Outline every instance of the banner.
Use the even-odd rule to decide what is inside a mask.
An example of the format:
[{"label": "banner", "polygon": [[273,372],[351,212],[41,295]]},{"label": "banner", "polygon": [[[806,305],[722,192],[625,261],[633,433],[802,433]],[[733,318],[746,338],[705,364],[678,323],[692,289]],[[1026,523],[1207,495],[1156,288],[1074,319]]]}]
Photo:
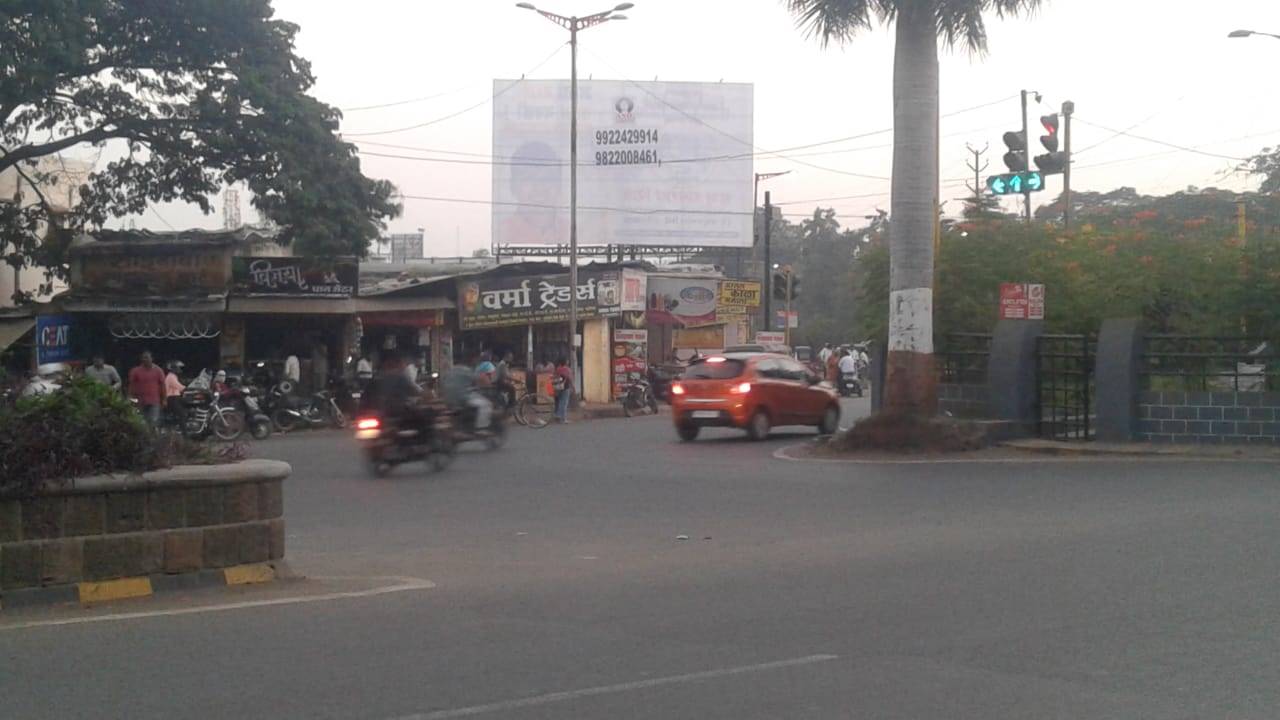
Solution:
[{"label": "banner", "polygon": [[274,295],[348,298],[355,295],[358,282],[358,264],[353,258],[286,257],[233,257],[232,262],[232,276],[234,292],[244,295]]},{"label": "banner", "polygon": [[37,316],[36,334],[37,364],[57,363],[70,361],[73,357],[71,345],[72,327],[73,322],[71,316],[65,315]]},{"label": "banner", "polygon": [[140,247],[127,253],[111,252],[84,253],[78,260],[81,272],[73,281],[75,293],[93,297],[116,295],[143,298],[147,297],[166,298],[226,293],[229,252],[223,249],[171,247]]},{"label": "banner", "polygon": [[717,324],[718,278],[690,278],[675,276],[650,276],[648,280],[648,321],[653,324],[686,327],[695,327]]},{"label": "banner", "polygon": [[1045,311],[1045,288],[1043,284],[1014,283],[1000,283],[999,319],[1014,319],[1043,320]]},{"label": "banner", "polygon": [[[567,273],[554,275],[491,277],[478,276],[458,280],[458,308],[460,328],[464,330],[568,321],[570,294],[569,277]],[[578,319],[586,319],[617,316],[621,311],[620,277],[618,271],[579,271],[577,294]]]},{"label": "banner", "polygon": [[612,366],[612,387],[613,396],[616,400],[621,397],[625,386],[644,377],[647,371],[647,350],[648,334],[646,330],[614,329],[614,336]]},{"label": "banner", "polygon": [[[753,219],[753,88],[751,84],[606,80],[578,81],[578,236],[591,244],[751,247]],[[569,176],[570,84],[566,80],[494,80],[493,96],[492,238],[497,245],[555,245],[569,242]]]},{"label": "banner", "polygon": [[719,291],[719,305],[729,307],[737,306],[747,308],[756,308],[761,306],[762,283],[753,281],[741,281],[721,280]]}]

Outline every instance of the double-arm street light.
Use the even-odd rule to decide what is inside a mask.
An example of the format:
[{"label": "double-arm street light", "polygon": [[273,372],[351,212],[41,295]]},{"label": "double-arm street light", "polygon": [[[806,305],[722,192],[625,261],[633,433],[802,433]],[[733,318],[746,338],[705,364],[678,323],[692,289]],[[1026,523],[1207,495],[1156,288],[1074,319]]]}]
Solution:
[{"label": "double-arm street light", "polygon": [[1280,39],[1280,34],[1276,34],[1247,30],[1235,30],[1228,34],[1228,38],[1242,38],[1257,35],[1265,36]]},{"label": "double-arm street light", "polygon": [[581,30],[613,20],[626,20],[625,15],[616,14],[634,7],[632,2],[624,2],[609,10],[581,17],[565,16],[539,9],[529,2],[519,2],[516,7],[533,11],[569,30],[571,53],[571,110],[570,133],[570,297],[569,320],[570,363],[576,384],[581,388],[581,382],[577,354],[578,288],[577,213],[577,33]]}]

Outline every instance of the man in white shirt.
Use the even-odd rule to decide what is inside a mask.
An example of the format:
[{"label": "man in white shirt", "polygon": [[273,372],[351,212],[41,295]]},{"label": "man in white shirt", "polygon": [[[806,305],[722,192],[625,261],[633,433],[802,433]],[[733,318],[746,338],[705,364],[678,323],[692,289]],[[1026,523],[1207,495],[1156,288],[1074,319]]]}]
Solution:
[{"label": "man in white shirt", "polygon": [[300,361],[296,355],[290,353],[285,360],[283,371],[284,379],[290,380],[296,385],[300,380]]},{"label": "man in white shirt", "polygon": [[839,371],[842,375],[851,373],[856,375],[857,369],[857,361],[853,353],[843,352],[839,360],[838,365]]},{"label": "man in white shirt", "polygon": [[818,359],[821,366],[825,367],[829,358],[833,352],[830,343],[825,343],[818,354]]}]

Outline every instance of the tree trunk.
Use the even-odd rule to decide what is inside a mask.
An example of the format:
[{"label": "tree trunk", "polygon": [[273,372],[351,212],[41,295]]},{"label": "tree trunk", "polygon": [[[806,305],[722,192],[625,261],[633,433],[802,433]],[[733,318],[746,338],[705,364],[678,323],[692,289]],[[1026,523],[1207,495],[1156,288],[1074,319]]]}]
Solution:
[{"label": "tree trunk", "polygon": [[933,415],[937,402],[933,350],[933,239],[936,215],[935,200],[938,185],[937,144],[939,77],[937,28],[928,3],[905,3],[897,16],[894,70],[894,142],[890,228],[890,307],[886,387],[884,397],[886,412]]}]

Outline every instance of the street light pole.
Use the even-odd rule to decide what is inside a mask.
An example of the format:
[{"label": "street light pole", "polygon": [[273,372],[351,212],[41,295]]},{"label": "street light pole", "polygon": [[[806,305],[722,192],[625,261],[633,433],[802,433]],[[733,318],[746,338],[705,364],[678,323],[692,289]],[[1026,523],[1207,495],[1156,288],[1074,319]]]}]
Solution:
[{"label": "street light pole", "polygon": [[568,321],[570,352],[570,365],[577,391],[581,392],[582,384],[578,355],[577,331],[578,319],[577,177],[577,37],[578,31],[612,20],[625,20],[627,16],[615,14],[631,8],[635,4],[628,2],[622,3],[609,10],[582,17],[564,16],[539,9],[527,2],[519,2],[516,7],[534,11],[570,31],[571,64],[570,172],[570,256],[569,283],[571,288]]}]

